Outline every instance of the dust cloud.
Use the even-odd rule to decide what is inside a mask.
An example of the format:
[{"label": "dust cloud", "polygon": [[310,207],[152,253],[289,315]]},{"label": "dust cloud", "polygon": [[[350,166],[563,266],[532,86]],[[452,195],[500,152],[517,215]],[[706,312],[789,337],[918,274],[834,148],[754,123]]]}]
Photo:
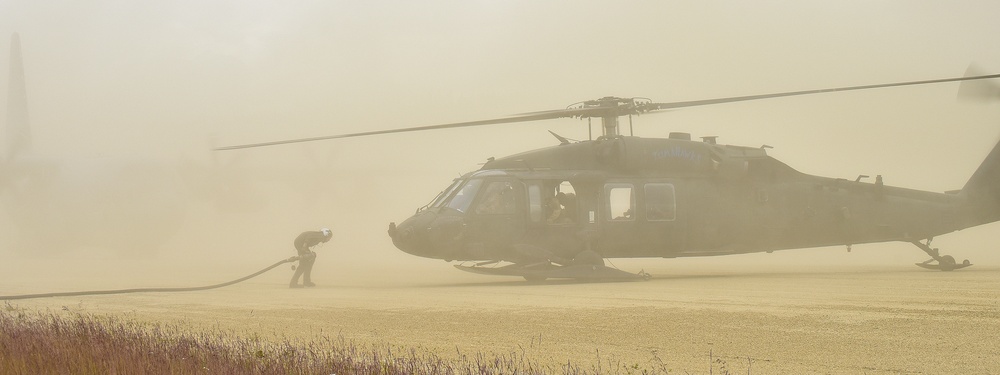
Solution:
[{"label": "dust cloud", "polygon": [[[196,306],[185,312],[221,307],[243,314],[245,302],[261,309],[302,308],[317,327],[327,320],[357,318],[356,340],[404,338],[400,344],[449,346],[434,341],[454,339],[447,325],[409,337],[398,332],[363,333],[365,327],[382,323],[355,317],[349,307],[391,320],[387,309],[444,309],[460,328],[488,336],[497,333],[463,325],[497,304],[518,311],[570,310],[667,301],[652,307],[678,312],[733,313],[693,294],[704,286],[717,299],[740,298],[735,319],[747,323],[802,312],[793,308],[763,309],[753,299],[715,292],[728,288],[722,280],[777,289],[804,277],[819,289],[842,273],[879,283],[867,270],[885,271],[896,287],[938,282],[936,274],[913,274],[910,264],[925,259],[912,245],[897,243],[801,250],[713,258],[611,260],[624,270],[644,269],[669,280],[678,273],[688,289],[672,288],[669,281],[644,284],[568,285],[517,288],[503,279],[462,274],[444,262],[414,257],[394,249],[385,231],[390,221],[401,222],[462,173],[477,169],[486,159],[558,144],[545,130],[575,139],[587,139],[586,123],[575,119],[359,138],[214,153],[212,147],[483,119],[550,109],[604,96],[642,96],[665,102],[961,76],[973,61],[988,73],[1000,70],[998,4],[978,2],[930,4],[896,1],[874,3],[682,2],[543,3],[515,1],[355,2],[183,1],[155,3],[9,0],[0,3],[0,41],[17,32],[21,38],[32,139],[30,149],[13,159],[57,175],[48,185],[4,187],[0,228],[0,294],[158,286],[190,286],[232,280],[294,254],[291,242],[300,231],[331,227],[335,237],[317,251],[315,303],[301,305],[282,291],[290,272],[284,266],[230,292],[29,302],[26,307],[80,303],[100,312],[147,310],[149,319],[166,319],[163,309]],[[853,179],[859,174],[884,176],[886,184],[932,191],[960,189],[1000,136],[999,104],[956,101],[957,83],[691,108],[635,118],[635,135],[662,138],[672,131],[719,136],[719,143],[751,146],[770,145],[769,154],[805,173]],[[1000,266],[993,224],[936,238],[935,245],[988,271]],[[761,303],[807,305],[822,298],[847,298],[851,307],[877,298],[837,290],[825,297],[768,295]],[[623,357],[646,350],[606,337],[595,337],[578,348],[537,353],[541,356],[587,356],[607,340],[616,342]],[[617,294],[620,287],[634,290],[635,301],[584,303],[590,293]],[[576,302],[549,305],[531,292],[539,287],[550,297],[571,290]],[[816,352],[788,348],[766,354],[785,360],[816,357]],[[733,348],[729,355],[760,355],[750,344]],[[654,329],[639,316],[622,315],[622,322]],[[865,364],[849,363],[829,372],[854,372]],[[820,318],[803,329],[829,329]],[[709,351],[706,345],[692,345],[691,355]],[[9,71],[8,59],[0,57],[0,73]],[[995,308],[983,323],[996,326]],[[261,325],[280,334],[281,323]],[[472,351],[482,343],[461,341]]]}]

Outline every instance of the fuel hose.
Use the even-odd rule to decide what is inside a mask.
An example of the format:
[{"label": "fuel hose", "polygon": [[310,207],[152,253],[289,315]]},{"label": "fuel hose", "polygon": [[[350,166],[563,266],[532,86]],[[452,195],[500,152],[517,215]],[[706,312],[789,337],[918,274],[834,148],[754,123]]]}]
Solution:
[{"label": "fuel hose", "polygon": [[116,290],[105,290],[83,291],[33,294],[0,296],[0,300],[14,300],[29,299],[51,297],[63,297],[93,295],[104,295],[134,293],[175,292],[198,291],[220,288],[242,282],[257,276],[283,264],[296,261],[301,258],[297,256],[282,260],[254,273],[238,279],[218,284],[198,287],[149,288],[120,289]]}]

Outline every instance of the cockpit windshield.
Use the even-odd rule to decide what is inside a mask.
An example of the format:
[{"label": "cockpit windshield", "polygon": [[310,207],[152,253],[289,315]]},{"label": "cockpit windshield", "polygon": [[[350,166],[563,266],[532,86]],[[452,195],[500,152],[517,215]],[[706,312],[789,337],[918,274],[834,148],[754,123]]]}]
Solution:
[{"label": "cockpit windshield", "polygon": [[480,187],[483,181],[482,179],[471,179],[457,190],[457,191],[446,203],[447,207],[454,209],[463,213],[467,211]]},{"label": "cockpit windshield", "polygon": [[433,208],[440,207],[446,199],[448,197],[454,192],[463,181],[459,179],[457,179],[444,190],[439,193],[426,207]]}]

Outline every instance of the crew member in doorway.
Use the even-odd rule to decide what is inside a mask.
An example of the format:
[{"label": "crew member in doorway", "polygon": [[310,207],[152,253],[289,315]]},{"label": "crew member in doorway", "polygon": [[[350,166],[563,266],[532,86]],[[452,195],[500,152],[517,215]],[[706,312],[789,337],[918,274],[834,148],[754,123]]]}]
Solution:
[{"label": "crew member in doorway", "polygon": [[561,205],[559,201],[556,196],[551,196],[546,203],[546,207],[549,213],[545,221],[549,224],[555,224],[560,222],[563,210]]},{"label": "crew member in doorway", "polygon": [[[316,285],[311,280],[311,271],[315,261],[316,253],[310,249],[317,245],[328,242],[332,237],[331,229],[323,228],[319,231],[306,231],[297,236],[294,242],[294,246],[298,252],[299,264],[294,273],[289,285],[290,288],[312,287]],[[303,280],[303,284],[298,284],[298,281],[301,276]]]},{"label": "crew member in doorway", "polygon": [[574,222],[577,218],[577,209],[576,195],[573,193],[566,193],[560,192],[555,196],[563,208],[561,214],[561,218],[564,219],[564,222]]}]

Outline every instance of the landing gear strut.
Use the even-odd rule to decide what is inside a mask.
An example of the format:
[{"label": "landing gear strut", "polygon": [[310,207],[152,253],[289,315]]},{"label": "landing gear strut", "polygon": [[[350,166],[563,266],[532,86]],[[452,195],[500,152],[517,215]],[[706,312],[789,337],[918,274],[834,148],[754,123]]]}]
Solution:
[{"label": "landing gear strut", "polygon": [[916,265],[928,269],[946,271],[950,271],[967,267],[972,265],[968,259],[964,260],[962,264],[957,264],[953,256],[947,255],[940,255],[938,248],[931,248],[930,245],[932,239],[928,238],[925,242],[915,241],[911,242],[926,253],[931,256],[931,259],[921,263],[916,263]]}]

